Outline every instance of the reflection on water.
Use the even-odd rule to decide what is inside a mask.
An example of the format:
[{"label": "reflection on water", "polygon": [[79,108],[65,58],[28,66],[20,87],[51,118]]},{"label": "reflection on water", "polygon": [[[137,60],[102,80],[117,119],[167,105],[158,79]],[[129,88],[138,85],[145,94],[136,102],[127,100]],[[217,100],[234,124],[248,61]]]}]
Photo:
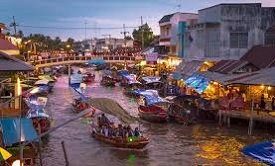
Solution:
[{"label": "reflection on water", "polygon": [[[246,145],[261,141],[267,136],[271,137],[263,131],[254,131],[255,137],[247,137],[247,129],[244,127],[239,127],[235,126],[231,128],[224,127],[220,127],[216,124],[201,124],[190,126],[185,126],[178,124],[169,123],[165,124],[143,124],[149,129],[145,134],[150,138],[150,142],[146,149],[141,151],[135,151],[119,149],[95,140],[90,136],[88,123],[83,119],[72,122],[52,133],[43,144],[43,162],[44,166],[49,166],[64,165],[65,162],[61,145],[61,141],[65,141],[66,149],[71,166],[114,166],[124,165],[133,166],[172,166],[208,164],[213,165],[260,165],[259,163],[244,156],[238,151]],[[46,108],[51,111],[55,125],[63,122],[76,115],[70,109],[70,105],[74,97],[78,96],[73,90],[68,88],[67,77],[63,75],[57,82],[53,93],[49,95],[49,102]],[[103,97],[110,98],[117,101],[123,108],[133,116],[137,116],[137,106],[134,100],[124,96],[120,87],[109,88],[101,87],[99,83],[99,76],[97,73],[96,82],[88,86],[87,93],[94,97]]]}]

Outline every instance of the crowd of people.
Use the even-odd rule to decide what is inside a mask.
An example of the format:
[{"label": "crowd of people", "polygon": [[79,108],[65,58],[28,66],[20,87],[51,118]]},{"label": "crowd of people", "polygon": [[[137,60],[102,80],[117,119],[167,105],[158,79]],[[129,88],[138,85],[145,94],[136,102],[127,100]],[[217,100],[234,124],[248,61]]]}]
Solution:
[{"label": "crowd of people", "polygon": [[111,121],[106,117],[104,113],[100,116],[102,117],[98,117],[97,121],[98,125],[98,131],[96,131],[106,136],[113,137],[111,136],[116,137],[124,138],[131,137],[139,137],[141,136],[138,127],[136,127],[133,131],[130,125],[126,126],[124,126],[121,124],[120,124],[116,127],[113,122],[109,122]]}]

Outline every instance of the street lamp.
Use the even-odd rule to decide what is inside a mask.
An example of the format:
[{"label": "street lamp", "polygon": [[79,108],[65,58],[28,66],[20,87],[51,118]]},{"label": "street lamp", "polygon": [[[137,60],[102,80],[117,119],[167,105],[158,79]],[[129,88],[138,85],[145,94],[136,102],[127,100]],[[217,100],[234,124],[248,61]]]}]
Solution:
[{"label": "street lamp", "polygon": [[[21,143],[20,150],[20,158],[19,163],[24,164],[22,163],[23,159],[23,153],[24,147],[34,141],[39,140],[43,137],[63,126],[84,116],[90,113],[91,111],[91,109],[89,108],[79,113],[74,117],[57,126],[52,128],[46,132],[43,133],[37,137],[33,139],[23,143],[22,145]],[[20,166],[20,164],[18,165],[13,165],[16,166]],[[22,164],[21,166],[23,166]]]}]

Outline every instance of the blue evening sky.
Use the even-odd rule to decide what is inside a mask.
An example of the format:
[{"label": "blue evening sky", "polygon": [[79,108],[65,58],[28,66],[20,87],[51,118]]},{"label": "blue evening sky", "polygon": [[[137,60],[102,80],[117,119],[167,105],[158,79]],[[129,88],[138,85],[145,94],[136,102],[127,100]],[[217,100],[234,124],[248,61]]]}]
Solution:
[{"label": "blue evening sky", "polygon": [[[152,28],[155,34],[159,34],[158,22],[162,16],[176,12],[193,12],[197,13],[198,10],[221,3],[236,3],[259,2],[263,3],[263,6],[275,6],[275,0],[1,0],[0,7],[0,22],[5,22],[8,26],[12,21],[12,16],[14,16],[19,26],[18,29],[21,29],[25,34],[34,33],[41,33],[45,35],[49,35],[53,37],[58,36],[65,40],[70,37],[80,40],[85,38],[85,21],[86,23],[86,38],[97,37],[102,37],[106,34],[110,34],[114,37],[124,37],[121,33],[123,25],[124,23],[127,28],[126,30],[132,33],[133,29],[132,27],[136,27],[140,25],[140,17],[143,16],[143,21],[148,23]],[[98,29],[101,28],[111,28],[121,28],[119,29]],[[31,26],[37,28],[24,27],[22,26]],[[46,27],[53,27],[56,29],[51,29]],[[10,28],[11,32],[13,33],[12,28]]]}]

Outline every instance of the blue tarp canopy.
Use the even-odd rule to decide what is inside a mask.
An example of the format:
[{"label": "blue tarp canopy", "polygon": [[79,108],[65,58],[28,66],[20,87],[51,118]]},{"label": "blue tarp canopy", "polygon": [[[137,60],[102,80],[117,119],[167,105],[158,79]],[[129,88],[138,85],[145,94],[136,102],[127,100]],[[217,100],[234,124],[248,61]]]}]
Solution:
[{"label": "blue tarp canopy", "polygon": [[35,109],[31,109],[27,114],[27,118],[50,118],[50,117],[45,111],[43,108],[39,108]]},{"label": "blue tarp canopy", "polygon": [[123,75],[130,75],[130,72],[127,70],[119,70],[118,69],[117,74],[122,76]]},{"label": "blue tarp canopy", "polygon": [[160,82],[161,77],[155,76],[149,76],[145,77],[142,77],[142,81],[143,80],[147,83]]},{"label": "blue tarp canopy", "polygon": [[12,146],[12,145],[20,142],[24,142],[31,141],[39,137],[38,136],[38,135],[34,128],[30,119],[24,118],[21,119],[21,140],[20,137],[20,119],[18,118],[2,118],[4,119],[0,119],[0,124],[2,129],[3,135],[3,141],[5,146]]},{"label": "blue tarp canopy", "polygon": [[43,85],[41,86],[35,87],[30,90],[29,93],[33,95],[34,94],[41,93],[49,91],[50,87],[47,85]]},{"label": "blue tarp canopy", "polygon": [[177,80],[183,79],[183,75],[182,75],[179,73],[174,72],[174,73],[171,74],[174,79]]},{"label": "blue tarp canopy", "polygon": [[148,106],[151,105],[159,103],[171,103],[168,100],[164,99],[159,96],[157,91],[155,90],[146,90],[136,89],[138,90],[133,90],[133,94],[137,95],[142,96],[144,97]]},{"label": "blue tarp canopy", "polygon": [[80,83],[73,83],[75,84],[70,84],[70,87],[74,89],[80,96],[83,100],[87,100],[88,98],[88,97],[84,95],[80,88]]},{"label": "blue tarp canopy", "polygon": [[89,60],[88,63],[88,64],[101,65],[106,63],[107,62],[103,59],[91,59],[93,60]]},{"label": "blue tarp canopy", "polygon": [[208,85],[210,84],[210,80],[202,76],[195,74],[192,75],[185,80],[186,85],[193,88],[194,90],[200,94],[204,92]]},{"label": "blue tarp canopy", "polygon": [[103,70],[103,75],[108,75],[112,76],[113,74],[114,73],[110,70]]},{"label": "blue tarp canopy", "polygon": [[132,74],[128,75],[122,75],[123,77],[127,79],[129,85],[130,84],[142,84],[140,82],[136,80],[136,75]]},{"label": "blue tarp canopy", "polygon": [[78,73],[76,73],[72,75],[71,78],[71,84],[80,83],[82,83],[83,79],[83,75]]},{"label": "blue tarp canopy", "polygon": [[250,146],[245,147],[242,151],[244,154],[249,156],[255,159],[260,160],[260,161],[265,163],[269,165],[275,166],[275,140],[271,140],[273,141],[265,142],[264,142]]}]

